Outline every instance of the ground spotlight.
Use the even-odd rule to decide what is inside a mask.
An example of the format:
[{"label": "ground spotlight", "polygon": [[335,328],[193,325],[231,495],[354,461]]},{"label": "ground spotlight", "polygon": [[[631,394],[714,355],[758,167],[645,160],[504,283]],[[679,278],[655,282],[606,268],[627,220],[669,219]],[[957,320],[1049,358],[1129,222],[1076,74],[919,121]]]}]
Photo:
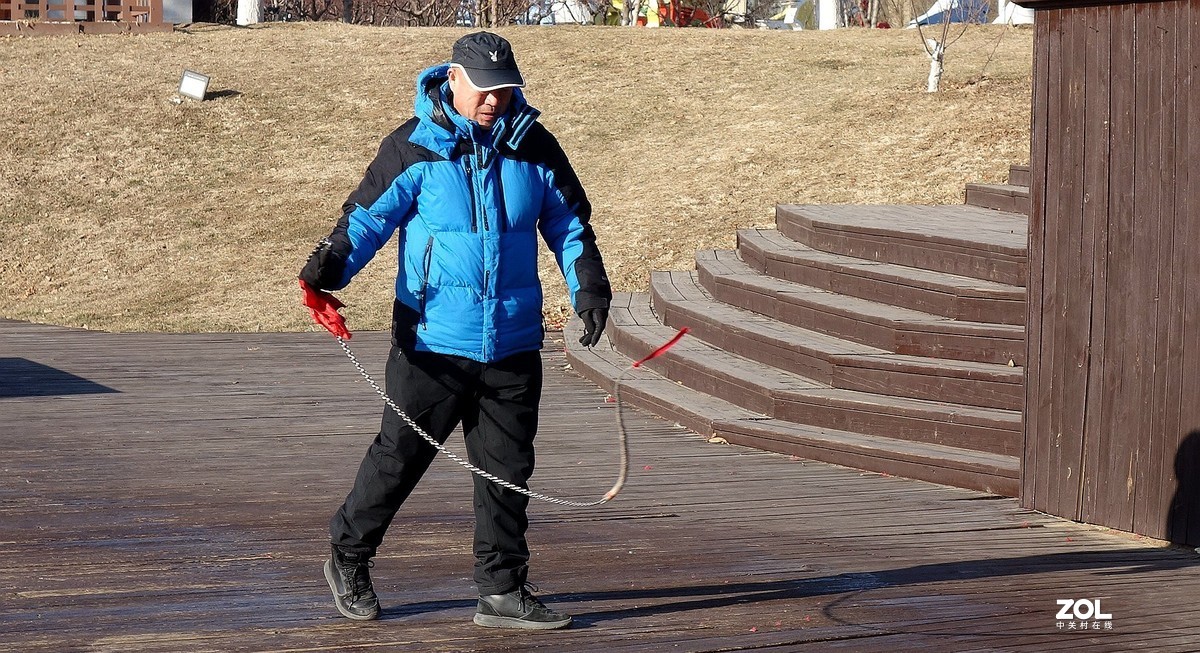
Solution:
[{"label": "ground spotlight", "polygon": [[209,76],[190,70],[184,69],[179,85],[178,93],[183,96],[197,100],[204,101],[210,80]]}]

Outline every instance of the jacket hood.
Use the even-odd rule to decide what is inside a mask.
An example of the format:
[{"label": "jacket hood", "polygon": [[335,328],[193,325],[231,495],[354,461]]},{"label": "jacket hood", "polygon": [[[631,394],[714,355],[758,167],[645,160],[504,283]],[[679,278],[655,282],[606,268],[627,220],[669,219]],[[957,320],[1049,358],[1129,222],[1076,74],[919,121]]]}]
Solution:
[{"label": "jacket hood", "polygon": [[[478,124],[463,117],[454,110],[449,95],[448,77],[449,63],[444,63],[427,68],[418,75],[414,103],[414,113],[432,133],[424,135],[421,140],[430,139],[442,147],[432,148],[438,151],[453,150],[461,140],[498,151],[502,146],[515,151],[532,125],[536,122],[541,112],[527,104],[521,88],[515,88],[508,109],[497,120],[490,130],[481,128]],[[429,147],[428,143],[418,142],[424,146]]]}]

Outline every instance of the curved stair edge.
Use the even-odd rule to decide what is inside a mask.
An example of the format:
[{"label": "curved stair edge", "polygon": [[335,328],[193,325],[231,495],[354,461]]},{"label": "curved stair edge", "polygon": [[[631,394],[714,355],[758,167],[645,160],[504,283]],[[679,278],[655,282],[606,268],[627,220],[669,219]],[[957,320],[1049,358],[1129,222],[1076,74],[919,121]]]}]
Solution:
[{"label": "curved stair edge", "polygon": [[[708,438],[717,436],[730,443],[888,475],[899,476],[1008,496],[1016,496],[1019,488],[1019,461],[1018,457],[984,453],[940,445],[903,441],[804,426],[769,418],[683,386],[644,368],[639,368],[622,382],[622,399],[630,405],[644,409]],[[612,349],[606,335],[593,350],[575,344],[583,328],[575,317],[564,328],[567,358],[575,371],[611,393],[616,379],[630,364],[630,359]]]}]

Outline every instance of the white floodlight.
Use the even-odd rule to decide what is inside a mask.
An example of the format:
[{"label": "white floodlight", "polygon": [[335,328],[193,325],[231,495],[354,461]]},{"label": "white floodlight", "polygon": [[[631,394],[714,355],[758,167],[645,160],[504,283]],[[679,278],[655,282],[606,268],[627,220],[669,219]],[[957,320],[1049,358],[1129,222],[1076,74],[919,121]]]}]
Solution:
[{"label": "white floodlight", "polygon": [[178,89],[178,93],[183,96],[197,100],[204,100],[210,80],[209,76],[193,71],[184,69]]}]

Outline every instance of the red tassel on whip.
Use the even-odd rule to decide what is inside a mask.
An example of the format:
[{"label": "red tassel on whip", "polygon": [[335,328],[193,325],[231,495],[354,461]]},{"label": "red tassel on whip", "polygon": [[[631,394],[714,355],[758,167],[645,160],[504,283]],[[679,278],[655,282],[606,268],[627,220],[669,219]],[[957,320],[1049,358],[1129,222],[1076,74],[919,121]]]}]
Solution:
[{"label": "red tassel on whip", "polygon": [[635,368],[639,367],[644,363],[663,354],[681,340],[689,331],[689,327],[683,327],[678,332],[671,340],[656,349],[648,355],[633,363],[631,367]]}]

